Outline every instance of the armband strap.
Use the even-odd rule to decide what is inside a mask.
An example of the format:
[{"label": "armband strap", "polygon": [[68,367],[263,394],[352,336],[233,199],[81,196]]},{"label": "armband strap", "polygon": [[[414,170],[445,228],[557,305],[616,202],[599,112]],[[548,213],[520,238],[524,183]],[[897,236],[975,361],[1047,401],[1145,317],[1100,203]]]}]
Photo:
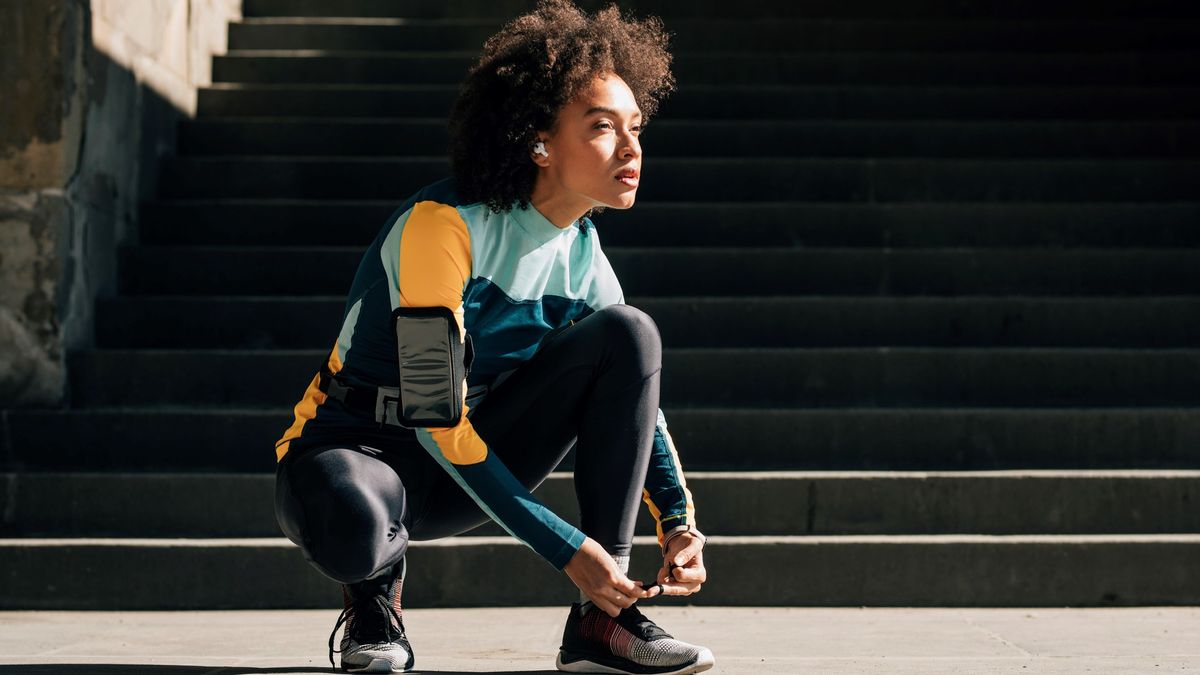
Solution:
[{"label": "armband strap", "polygon": [[[396,317],[395,321],[401,365],[401,386],[396,387],[347,382],[329,369],[327,359],[323,359],[319,369],[318,389],[348,408],[373,417],[381,427],[388,424],[407,428],[457,425],[461,417],[462,385],[469,373],[474,359],[473,343],[470,334],[461,343],[453,312],[446,307],[432,308],[400,308],[393,315],[405,314],[405,318]],[[407,353],[410,357],[408,371],[405,379],[404,358]],[[432,414],[422,412],[422,404],[432,410]],[[401,413],[407,409],[410,415],[402,417]],[[422,321],[413,320],[417,315]]]}]

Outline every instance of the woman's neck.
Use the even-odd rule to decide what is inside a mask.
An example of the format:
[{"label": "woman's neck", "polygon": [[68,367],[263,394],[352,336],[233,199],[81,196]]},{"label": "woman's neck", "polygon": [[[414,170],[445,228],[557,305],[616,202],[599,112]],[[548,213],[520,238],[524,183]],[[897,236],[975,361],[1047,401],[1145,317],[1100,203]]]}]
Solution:
[{"label": "woman's neck", "polygon": [[578,196],[561,189],[553,190],[540,176],[530,200],[532,206],[548,220],[560,229],[565,229],[571,226],[590,209],[591,205],[581,202]]}]

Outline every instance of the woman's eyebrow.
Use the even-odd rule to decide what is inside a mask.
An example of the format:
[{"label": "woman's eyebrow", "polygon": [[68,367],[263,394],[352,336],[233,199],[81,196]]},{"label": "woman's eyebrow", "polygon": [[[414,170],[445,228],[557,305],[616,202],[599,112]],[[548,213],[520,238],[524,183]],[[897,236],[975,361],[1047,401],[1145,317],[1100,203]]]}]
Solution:
[{"label": "woman's eyebrow", "polygon": [[[602,112],[616,115],[620,115],[619,111],[608,107],[598,106],[588,109],[584,114],[585,117],[598,112]],[[638,111],[633,116],[633,118],[638,118],[642,116],[642,112]]]}]

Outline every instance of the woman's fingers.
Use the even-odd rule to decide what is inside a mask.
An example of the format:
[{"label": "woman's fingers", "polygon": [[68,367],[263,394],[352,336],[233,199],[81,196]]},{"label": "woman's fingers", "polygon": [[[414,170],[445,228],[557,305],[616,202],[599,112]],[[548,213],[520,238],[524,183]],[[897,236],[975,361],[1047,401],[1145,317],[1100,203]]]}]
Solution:
[{"label": "woman's fingers", "polygon": [[675,581],[686,583],[703,583],[706,579],[706,574],[704,568],[700,567],[675,567],[672,572]]},{"label": "woman's fingers", "polygon": [[597,595],[599,597],[593,597],[593,602],[599,606],[607,613],[614,618],[620,614],[621,610],[630,606],[637,600],[637,596],[632,596],[613,586],[608,586],[600,591]]},{"label": "woman's fingers", "polygon": [[623,575],[612,581],[612,584],[616,590],[627,596],[635,598],[644,597],[644,590],[640,582],[636,582]]},{"label": "woman's fingers", "polygon": [[686,547],[675,553],[672,559],[676,566],[684,566],[688,564],[699,556],[704,544],[703,540],[689,536],[690,541]]},{"label": "woman's fingers", "polygon": [[600,583],[587,589],[587,594],[594,604],[609,615],[614,617],[618,615],[621,609],[619,604],[624,596],[613,585],[606,583]]},{"label": "woman's fingers", "polygon": [[673,575],[667,560],[659,571],[657,585],[646,588],[641,581],[633,580],[619,570],[609,555],[595,542],[589,538],[564,569],[571,578],[601,610],[614,617],[618,616],[622,610],[633,605],[639,599],[655,597],[659,595],[689,595],[697,591],[705,578],[703,564],[699,556],[699,547],[691,544],[679,548],[669,560],[683,560],[683,567],[675,567]]},{"label": "woman's fingers", "polygon": [[699,558],[692,558],[686,567],[678,567],[665,563],[659,571],[658,582],[663,586],[663,595],[689,595],[700,590],[702,584],[706,579],[706,572]]},{"label": "woman's fingers", "polygon": [[673,539],[665,556],[663,567],[659,570],[658,580],[663,586],[663,593],[667,595],[689,595],[699,590],[701,585],[707,579],[701,555],[704,544],[704,539],[686,533]]},{"label": "woman's fingers", "polygon": [[596,605],[611,616],[616,617],[622,609],[632,606],[639,599],[653,596],[657,592],[643,587],[640,581],[634,581],[622,576],[610,578],[596,588],[588,592],[589,596]]},{"label": "woman's fingers", "polygon": [[663,595],[672,596],[684,596],[693,594],[701,588],[701,584],[697,582],[695,583],[666,583],[662,584],[663,591]]},{"label": "woman's fingers", "polygon": [[636,599],[641,599],[653,597],[658,594],[658,588],[657,584],[647,586],[642,580],[634,580],[636,591],[634,595]]},{"label": "woman's fingers", "polygon": [[622,573],[607,552],[596,542],[590,538],[585,538],[584,543],[564,568],[570,578],[596,606],[612,616],[617,616],[622,609],[631,605],[638,599],[649,596],[650,592],[642,587],[641,583],[629,579],[626,574]]}]

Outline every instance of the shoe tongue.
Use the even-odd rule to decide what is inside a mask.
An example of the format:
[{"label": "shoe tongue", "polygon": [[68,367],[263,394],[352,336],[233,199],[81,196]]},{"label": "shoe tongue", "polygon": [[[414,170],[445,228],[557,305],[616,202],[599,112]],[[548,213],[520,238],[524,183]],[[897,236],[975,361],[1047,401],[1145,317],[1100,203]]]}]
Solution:
[{"label": "shoe tongue", "polygon": [[671,639],[673,637],[640,612],[635,605],[622,611],[617,620],[619,624],[646,642],[662,639]]},{"label": "shoe tongue", "polygon": [[359,644],[387,642],[404,635],[401,628],[397,626],[383,596],[375,596],[356,604],[354,611],[355,615],[352,625],[353,636]]}]

